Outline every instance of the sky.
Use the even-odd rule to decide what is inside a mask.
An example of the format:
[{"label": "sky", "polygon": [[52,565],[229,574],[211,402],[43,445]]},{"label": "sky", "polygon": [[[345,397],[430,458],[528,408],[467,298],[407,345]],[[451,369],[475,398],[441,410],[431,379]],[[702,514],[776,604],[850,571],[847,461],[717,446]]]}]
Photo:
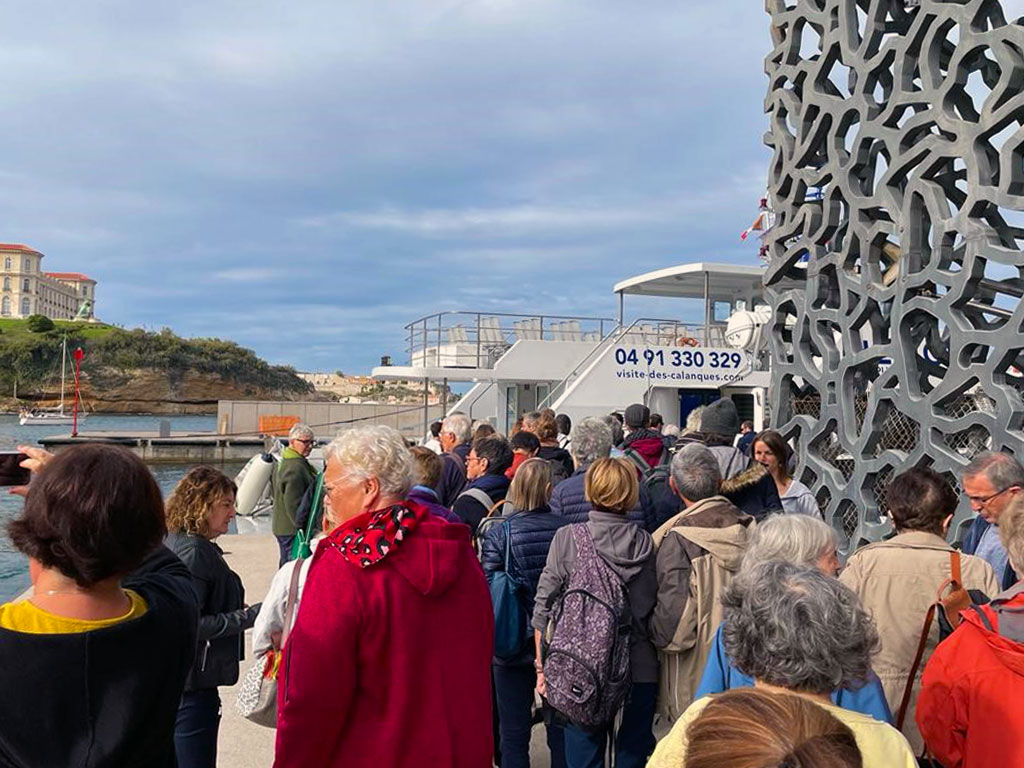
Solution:
[{"label": "sky", "polygon": [[[757,243],[737,237],[754,220],[767,178],[764,57],[770,49],[768,18],[757,4],[646,0],[347,0],[140,3],[117,0],[81,3],[38,1],[4,6],[0,54],[0,241],[26,243],[45,254],[44,270],[84,272],[98,281],[96,313],[105,322],[235,340],[271,362],[311,370],[365,373],[385,354],[406,363],[404,324],[424,315],[455,309],[614,316],[613,284],[627,277],[693,260],[757,264]],[[667,317],[693,312],[667,299],[632,300],[626,312]]]}]

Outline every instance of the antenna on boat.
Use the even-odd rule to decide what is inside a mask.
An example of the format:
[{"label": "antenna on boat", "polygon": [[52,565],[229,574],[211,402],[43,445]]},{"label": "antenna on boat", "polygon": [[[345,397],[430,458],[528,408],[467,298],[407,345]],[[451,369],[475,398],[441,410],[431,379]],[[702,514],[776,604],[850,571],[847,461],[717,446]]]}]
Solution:
[{"label": "antenna on boat", "polygon": [[80,366],[84,353],[81,347],[77,347],[74,351],[73,355],[75,360],[75,374],[74,378],[75,384],[75,393],[73,415],[73,426],[71,436],[76,438],[78,434],[77,428],[78,410],[80,395],[79,389],[80,383]]},{"label": "antenna on boat", "polygon": [[62,345],[61,379],[61,391],[59,409],[59,413],[63,415],[64,411],[65,395],[65,378],[66,364],[67,342],[67,335],[65,334],[63,338]]}]

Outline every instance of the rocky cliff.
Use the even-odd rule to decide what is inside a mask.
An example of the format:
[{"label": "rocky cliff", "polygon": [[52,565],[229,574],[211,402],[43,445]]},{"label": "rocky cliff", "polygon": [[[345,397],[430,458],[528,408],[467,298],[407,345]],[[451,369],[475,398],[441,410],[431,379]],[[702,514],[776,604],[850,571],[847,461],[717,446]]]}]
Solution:
[{"label": "rocky cliff", "polygon": [[[219,339],[182,339],[165,329],[159,333],[63,323],[45,333],[30,332],[16,321],[7,321],[0,326],[0,393],[19,397],[0,399],[0,408],[11,410],[21,407],[53,407],[60,401],[61,341],[67,337],[69,351],[80,346],[85,351],[81,369],[81,394],[85,409],[95,412],[151,413],[214,413],[220,399],[257,400],[317,400],[330,398],[316,394],[311,384],[298,377],[290,367],[269,365],[249,350]],[[65,406],[73,399],[73,382],[69,371],[65,388]]]}]

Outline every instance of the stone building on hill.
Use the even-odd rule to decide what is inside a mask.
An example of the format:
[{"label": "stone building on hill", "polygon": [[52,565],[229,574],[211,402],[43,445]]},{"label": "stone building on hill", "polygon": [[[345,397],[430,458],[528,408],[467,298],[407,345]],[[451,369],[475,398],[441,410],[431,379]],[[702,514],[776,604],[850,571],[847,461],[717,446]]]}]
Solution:
[{"label": "stone building on hill", "polygon": [[41,265],[43,254],[25,245],[0,243],[0,317],[13,318],[24,318],[34,314],[44,315],[56,320],[93,319],[96,281],[81,273],[61,272],[42,272]]}]

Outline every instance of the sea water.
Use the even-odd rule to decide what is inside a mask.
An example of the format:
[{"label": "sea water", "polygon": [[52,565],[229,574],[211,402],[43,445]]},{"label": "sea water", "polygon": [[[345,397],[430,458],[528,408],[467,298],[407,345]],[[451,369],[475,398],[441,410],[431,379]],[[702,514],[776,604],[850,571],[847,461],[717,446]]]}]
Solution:
[{"label": "sea water", "polygon": [[[173,432],[212,432],[215,428],[216,416],[114,415],[90,414],[80,426],[80,431],[158,432],[161,420],[169,420]],[[6,532],[6,522],[19,513],[22,506],[22,497],[10,495],[5,488],[0,488],[0,602],[11,599],[29,586],[27,563],[24,557],[13,548]],[[0,451],[14,450],[19,445],[36,446],[39,439],[45,436],[70,433],[69,425],[19,425],[17,415],[0,415]],[[162,464],[150,466],[165,497],[192,465]],[[231,463],[218,467],[232,478],[244,464]]]}]

